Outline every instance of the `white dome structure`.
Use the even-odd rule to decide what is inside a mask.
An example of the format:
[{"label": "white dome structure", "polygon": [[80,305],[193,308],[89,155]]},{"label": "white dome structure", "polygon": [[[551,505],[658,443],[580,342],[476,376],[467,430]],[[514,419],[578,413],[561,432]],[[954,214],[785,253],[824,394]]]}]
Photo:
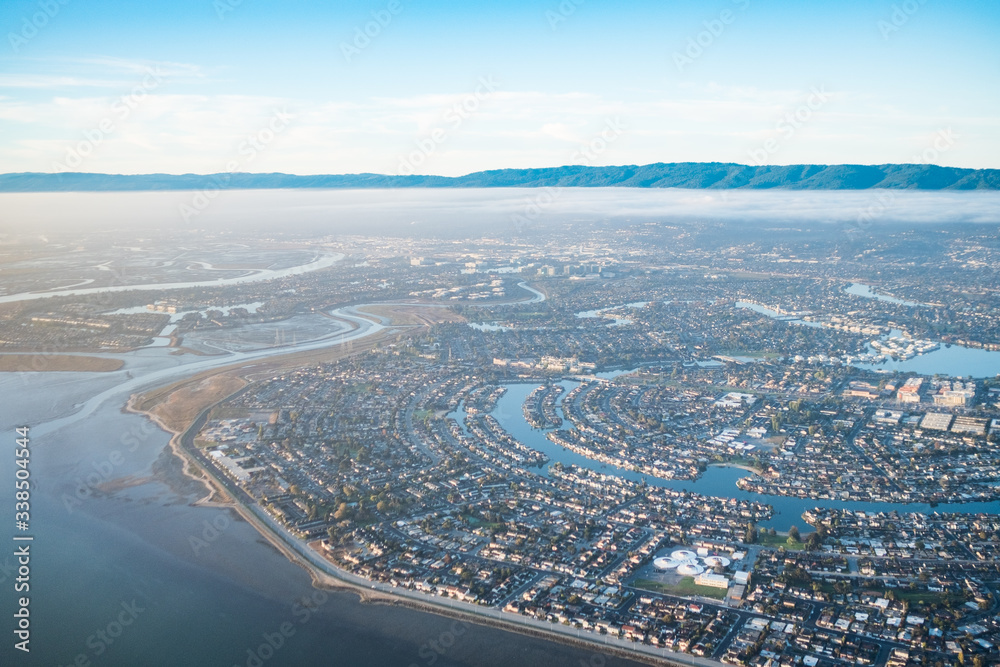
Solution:
[{"label": "white dome structure", "polygon": [[695,577],[715,568],[726,568],[730,566],[732,561],[729,557],[720,555],[707,555],[707,549],[701,549],[702,555],[690,549],[679,548],[674,550],[668,555],[662,555],[655,558],[652,564],[657,571],[663,572],[674,570],[681,576]]},{"label": "white dome structure", "polygon": [[672,559],[664,557],[654,559],[653,564],[654,568],[662,571],[676,569],[681,563]]},{"label": "white dome structure", "polygon": [[678,566],[677,571],[680,574],[687,576],[696,576],[701,574],[706,570],[703,566],[692,563],[684,563]]},{"label": "white dome structure", "polygon": [[685,549],[677,549],[670,554],[671,559],[679,561],[696,561],[698,555],[693,551]]}]

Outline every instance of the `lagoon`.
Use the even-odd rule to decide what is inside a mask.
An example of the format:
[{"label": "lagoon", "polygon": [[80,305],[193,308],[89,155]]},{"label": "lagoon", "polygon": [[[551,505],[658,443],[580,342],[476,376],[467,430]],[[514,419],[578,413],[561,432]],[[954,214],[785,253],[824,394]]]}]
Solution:
[{"label": "lagoon", "polygon": [[983,378],[993,377],[1000,374],[1000,351],[994,351],[942,344],[938,349],[903,361],[890,360],[877,364],[855,364],[860,369],[883,372],[917,373],[923,375],[932,375],[939,374],[954,377]]},{"label": "lagoon", "polygon": [[904,300],[886,295],[876,293],[870,286],[858,283],[851,283],[843,292],[865,298],[871,298],[894,304],[914,307],[928,305],[922,303]]},{"label": "lagoon", "polygon": [[[522,407],[527,396],[537,387],[537,383],[510,384],[491,413],[504,429],[522,443],[547,455],[551,461],[539,471],[546,475],[548,466],[557,461],[565,465],[573,465],[637,482],[644,481],[649,485],[697,493],[704,495],[765,503],[774,507],[774,516],[759,525],[785,531],[792,525],[802,526],[802,512],[816,507],[845,509],[874,512],[928,513],[939,512],[974,513],[983,512],[1000,513],[1000,501],[931,505],[923,503],[904,504],[900,503],[857,502],[765,495],[740,489],[735,485],[739,479],[755,474],[744,469],[728,466],[710,466],[698,480],[664,480],[619,467],[598,462],[554,444],[546,436],[550,429],[535,429],[525,420]],[[557,408],[561,403],[562,399],[578,382],[565,380],[560,383],[566,390],[557,400]],[[458,420],[464,415],[460,411],[452,414]]]},{"label": "lagoon", "polygon": [[737,301],[735,305],[739,308],[748,309],[774,319],[790,323],[816,328],[822,328],[821,323],[803,320],[794,315],[788,315],[782,314],[775,310],[751,302]]}]

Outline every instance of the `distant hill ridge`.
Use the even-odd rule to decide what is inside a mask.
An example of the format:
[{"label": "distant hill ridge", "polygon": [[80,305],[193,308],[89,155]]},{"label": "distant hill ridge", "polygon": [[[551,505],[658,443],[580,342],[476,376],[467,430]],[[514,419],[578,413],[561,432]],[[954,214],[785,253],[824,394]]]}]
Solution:
[{"label": "distant hill ridge", "polygon": [[119,191],[306,188],[351,188],[566,187],[627,187],[650,188],[727,189],[852,190],[877,188],[932,190],[1000,190],[1000,169],[966,169],[919,164],[750,166],[732,163],[657,163],[648,165],[611,166],[605,167],[571,166],[531,169],[506,169],[475,172],[460,177],[372,174],[310,175],[239,173],[170,175],[166,174],[121,175],[84,173],[0,173],[0,192]]}]

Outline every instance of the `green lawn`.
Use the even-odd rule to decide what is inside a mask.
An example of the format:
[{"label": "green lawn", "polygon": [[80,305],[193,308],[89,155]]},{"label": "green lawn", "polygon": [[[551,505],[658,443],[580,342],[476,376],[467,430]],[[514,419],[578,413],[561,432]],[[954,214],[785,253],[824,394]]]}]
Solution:
[{"label": "green lawn", "polygon": [[719,355],[724,356],[736,356],[752,358],[758,358],[774,359],[781,355],[777,352],[772,351],[754,350],[749,351],[745,350],[739,350],[729,349],[718,352]]},{"label": "green lawn", "polygon": [[958,606],[964,603],[964,598],[962,594],[958,594],[945,592],[932,592],[925,590],[887,589],[883,593],[883,595],[891,590],[895,595],[898,600],[920,605],[941,604],[951,599],[953,605]]},{"label": "green lawn", "polygon": [[788,550],[796,551],[805,549],[805,544],[800,541],[795,541],[789,545],[787,536],[781,535],[780,534],[772,536],[761,530],[758,536],[758,544],[765,546],[774,548],[783,547]]},{"label": "green lawn", "polygon": [[497,522],[487,522],[480,518],[470,515],[463,515],[460,517],[467,522],[471,528],[483,527],[487,530],[493,530],[499,528],[503,528],[505,524]]},{"label": "green lawn", "polygon": [[721,600],[725,598],[727,590],[719,588],[695,585],[693,577],[685,577],[675,585],[670,585],[647,579],[638,579],[631,584],[636,587],[655,592],[687,597],[698,596],[708,597]]}]

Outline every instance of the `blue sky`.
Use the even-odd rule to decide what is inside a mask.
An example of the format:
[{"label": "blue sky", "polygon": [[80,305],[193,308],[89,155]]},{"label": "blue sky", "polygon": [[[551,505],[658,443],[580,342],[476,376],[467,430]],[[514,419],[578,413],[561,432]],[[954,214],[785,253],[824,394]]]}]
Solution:
[{"label": "blue sky", "polygon": [[831,2],[762,0],[615,3],[596,0],[471,3],[394,0],[343,3],[248,0],[184,0],[129,3],[94,0],[5,0],[0,9],[0,171],[168,172],[425,173],[454,175],[491,168],[719,161],[755,164],[928,162],[961,167],[1000,168],[1000,2],[928,0]]}]

